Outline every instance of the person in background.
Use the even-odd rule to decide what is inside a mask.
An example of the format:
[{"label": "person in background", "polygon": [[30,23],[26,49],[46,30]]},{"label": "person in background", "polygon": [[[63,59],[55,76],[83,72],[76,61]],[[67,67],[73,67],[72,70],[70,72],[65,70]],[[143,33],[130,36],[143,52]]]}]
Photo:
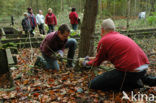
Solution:
[{"label": "person in background", "polygon": [[31,27],[30,35],[31,34],[33,37],[34,35],[34,30],[37,25],[35,15],[34,16],[32,8],[27,8],[28,12],[28,17],[30,21]]},{"label": "person in background", "polygon": [[15,17],[11,16],[11,25],[14,26],[14,18]]},{"label": "person in background", "polygon": [[44,21],[45,19],[42,13],[42,10],[39,10],[39,14],[37,14],[36,19],[40,33],[41,34],[45,35],[43,34],[45,34],[44,25]]},{"label": "person in background", "polygon": [[140,12],[138,17],[140,18],[138,19],[145,19],[146,17],[146,12],[144,11],[145,12]]},{"label": "person in background", "polygon": [[22,20],[22,24],[21,22],[22,26],[24,32],[25,30],[25,34],[27,34],[28,36],[28,34],[31,30],[31,28],[30,21],[28,17],[28,13],[25,12],[24,14],[24,18]]},{"label": "person in background", "polygon": [[73,31],[74,30],[77,30],[78,24],[78,14],[76,12],[76,8],[72,8],[72,9],[69,15],[70,22],[72,26]]},{"label": "person in background", "polygon": [[49,33],[54,31],[54,28],[57,24],[57,20],[55,14],[53,13],[51,8],[49,8],[48,11],[48,13],[45,18],[45,22],[48,26],[49,29],[48,32]]},{"label": "person in background", "polygon": [[109,61],[114,65],[116,69],[106,72],[96,77],[89,83],[89,87],[90,89],[101,90],[132,90],[136,88],[141,88],[145,85],[154,86],[156,86],[156,77],[149,76],[147,73],[148,65],[149,65],[149,61],[146,55],[142,49],[130,38],[115,31],[115,27],[114,22],[110,19],[104,19],[101,28],[101,39],[98,44],[96,57],[93,59],[88,61],[88,59],[83,59],[80,63],[81,66],[99,66],[104,60],[108,60]]},{"label": "person in background", "polygon": [[75,53],[75,51],[77,46],[77,42],[76,40],[72,38],[68,39],[69,33],[70,35],[70,30],[68,26],[69,25],[63,24],[59,27],[58,31],[49,33],[46,37],[42,42],[40,45],[40,50],[42,54],[42,57],[44,58],[38,57],[35,63],[35,66],[40,66],[40,63],[44,65],[43,67],[45,67],[47,69],[57,70],[57,72],[60,68],[59,67],[59,63],[58,65],[56,54],[58,57],[58,55],[62,57],[63,57],[63,54],[64,48],[68,48],[69,49],[68,52],[67,59],[68,57],[67,63],[67,67],[71,67],[75,66],[73,64],[73,60]]}]

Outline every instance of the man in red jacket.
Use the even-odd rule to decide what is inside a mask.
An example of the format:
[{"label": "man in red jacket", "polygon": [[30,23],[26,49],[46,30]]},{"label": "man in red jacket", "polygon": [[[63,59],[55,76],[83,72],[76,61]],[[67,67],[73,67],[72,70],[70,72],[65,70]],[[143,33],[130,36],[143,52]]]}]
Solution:
[{"label": "man in red jacket", "polygon": [[111,19],[107,19],[103,21],[101,29],[101,39],[99,42],[97,49],[97,54],[95,58],[89,61],[85,60],[80,62],[83,63],[80,65],[85,66],[98,66],[105,60],[111,61],[110,62],[114,65],[116,69],[104,73],[96,77],[90,82],[89,87],[89,88],[93,89],[102,90],[117,90],[115,89],[122,90],[129,90],[143,87],[143,84],[150,85],[148,86],[152,86],[156,85],[156,77],[151,77],[146,74],[146,69],[147,71],[149,62],[147,57],[143,50],[131,39],[128,37],[121,34],[117,32],[115,32],[115,27],[114,23]]},{"label": "man in red jacket", "polygon": [[49,29],[48,32],[49,33],[54,31],[54,27],[57,25],[57,21],[56,17],[54,13],[52,13],[52,9],[50,7],[48,10],[48,13],[45,18],[45,22],[48,26]]},{"label": "man in red jacket", "polygon": [[76,8],[72,8],[72,9],[69,15],[70,22],[72,26],[73,31],[74,30],[77,30],[78,20],[78,14],[76,12]]}]

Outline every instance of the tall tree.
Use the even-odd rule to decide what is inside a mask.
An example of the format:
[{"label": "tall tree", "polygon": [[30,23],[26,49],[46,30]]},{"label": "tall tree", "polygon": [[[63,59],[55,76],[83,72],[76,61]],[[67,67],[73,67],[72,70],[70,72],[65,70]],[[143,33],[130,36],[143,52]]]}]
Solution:
[{"label": "tall tree", "polygon": [[131,0],[127,0],[127,16],[126,14],[127,18],[127,29],[129,29],[129,23],[130,15],[130,11],[131,7],[130,9],[131,5],[130,7]]},{"label": "tall tree", "polygon": [[84,14],[83,20],[81,28],[80,42],[79,53],[79,57],[83,57],[87,55],[92,56],[93,56],[94,52],[94,42],[95,26],[96,20],[98,9],[98,0],[86,0]]},{"label": "tall tree", "polygon": [[155,5],[156,1],[154,0],[150,0],[151,6],[151,12],[155,12]]},{"label": "tall tree", "polygon": [[40,1],[36,0],[36,13],[38,13],[39,9],[39,2]]}]

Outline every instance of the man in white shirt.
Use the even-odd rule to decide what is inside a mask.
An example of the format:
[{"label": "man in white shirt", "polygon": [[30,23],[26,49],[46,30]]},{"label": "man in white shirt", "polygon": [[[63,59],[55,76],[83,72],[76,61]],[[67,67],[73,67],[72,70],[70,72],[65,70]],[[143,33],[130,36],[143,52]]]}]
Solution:
[{"label": "man in white shirt", "polygon": [[41,34],[45,35],[43,34],[45,34],[44,25],[44,21],[45,19],[43,15],[42,14],[42,10],[39,10],[39,14],[37,14],[36,19],[40,33]]},{"label": "man in white shirt", "polygon": [[144,12],[140,12],[139,15],[139,19],[145,19],[146,15],[146,14],[145,10]]}]

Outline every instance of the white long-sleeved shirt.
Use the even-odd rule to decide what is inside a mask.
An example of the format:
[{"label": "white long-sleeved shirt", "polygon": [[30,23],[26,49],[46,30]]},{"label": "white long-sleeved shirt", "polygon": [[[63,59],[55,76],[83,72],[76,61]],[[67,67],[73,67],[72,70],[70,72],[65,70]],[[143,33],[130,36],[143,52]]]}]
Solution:
[{"label": "white long-sleeved shirt", "polygon": [[44,24],[45,17],[43,15],[39,14],[37,14],[36,18],[37,24],[40,24],[38,25],[43,24]]}]

